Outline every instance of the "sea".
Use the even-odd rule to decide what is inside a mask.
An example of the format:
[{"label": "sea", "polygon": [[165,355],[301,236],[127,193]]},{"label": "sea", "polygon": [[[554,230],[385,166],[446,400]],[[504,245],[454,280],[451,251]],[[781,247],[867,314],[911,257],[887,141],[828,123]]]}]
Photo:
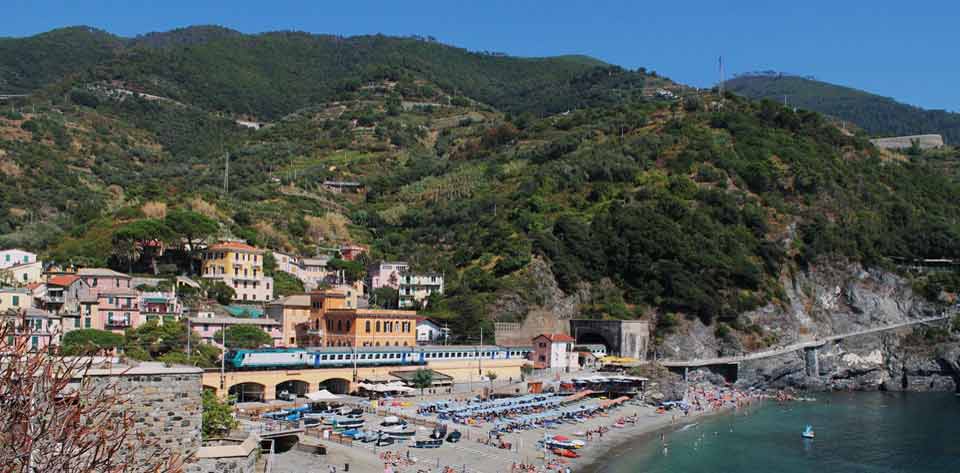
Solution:
[{"label": "sea", "polygon": [[[735,412],[698,419],[697,423],[665,431],[663,444],[658,433],[613,449],[604,464],[590,470],[606,473],[808,473],[813,472],[836,473],[960,473],[960,397],[952,393],[877,393],[815,393],[816,401],[783,403],[769,401]],[[817,437],[811,440],[802,438],[801,433],[806,425],[811,425]]]}]

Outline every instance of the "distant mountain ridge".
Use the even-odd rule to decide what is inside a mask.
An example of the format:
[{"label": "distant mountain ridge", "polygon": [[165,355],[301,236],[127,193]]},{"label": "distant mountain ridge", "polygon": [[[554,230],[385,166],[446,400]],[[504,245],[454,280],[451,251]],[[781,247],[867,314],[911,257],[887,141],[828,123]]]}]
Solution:
[{"label": "distant mountain ridge", "polygon": [[780,102],[786,95],[789,105],[830,115],[853,123],[875,136],[890,136],[924,134],[941,134],[948,144],[960,143],[960,114],[939,110],[929,110],[898,102],[894,99],[873,94],[860,90],[819,81],[812,78],[773,72],[765,72],[741,75],[725,83],[727,90],[754,99],[768,99]]},{"label": "distant mountain ridge", "polygon": [[553,113],[580,107],[613,104],[643,87],[647,73],[628,71],[587,56],[572,55],[538,58],[522,58],[487,52],[476,52],[440,43],[430,37],[394,37],[374,35],[348,37],[292,31],[282,31],[247,34],[219,26],[204,25],[123,38],[88,26],[64,28],[25,38],[0,38],[0,93],[31,93],[71,78],[69,88],[81,83],[116,81],[130,85],[132,90],[169,98],[208,110],[258,117],[269,121],[308,106],[328,101],[374,80],[404,78],[429,82],[449,91],[512,113]]}]

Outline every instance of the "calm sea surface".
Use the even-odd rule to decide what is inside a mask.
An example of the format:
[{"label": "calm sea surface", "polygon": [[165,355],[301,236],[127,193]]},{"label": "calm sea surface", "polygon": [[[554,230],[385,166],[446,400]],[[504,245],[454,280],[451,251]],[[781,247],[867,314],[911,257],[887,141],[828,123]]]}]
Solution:
[{"label": "calm sea surface", "polygon": [[[698,425],[666,434],[667,450],[663,449],[658,437],[623,446],[612,453],[610,461],[598,470],[607,473],[667,472],[672,473],[700,472],[721,473],[811,473],[870,473],[891,472],[960,473],[960,396],[939,393],[854,393],[850,394],[817,394],[817,402],[798,402],[781,405],[773,402],[733,415],[721,415],[702,420]],[[816,432],[816,440],[803,440],[800,435],[805,424],[812,424]]]}]

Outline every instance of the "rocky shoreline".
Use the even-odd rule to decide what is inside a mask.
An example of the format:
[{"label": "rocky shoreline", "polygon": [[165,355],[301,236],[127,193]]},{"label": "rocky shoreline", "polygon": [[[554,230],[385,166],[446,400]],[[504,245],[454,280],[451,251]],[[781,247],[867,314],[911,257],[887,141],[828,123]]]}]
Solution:
[{"label": "rocky shoreline", "polygon": [[[959,391],[960,387],[960,336],[951,333],[948,320],[931,326],[923,325],[848,338],[828,344],[818,350],[815,372],[811,372],[803,351],[740,363],[735,372],[736,385],[741,388],[790,389],[813,391],[851,390],[924,391]],[[762,328],[762,338],[773,346],[910,321],[956,310],[946,303],[933,303],[915,294],[908,280],[890,272],[850,264],[815,267],[783,277],[784,299],[740,316],[739,325]],[[662,349],[669,358],[688,359],[740,353],[757,350],[759,335],[739,336],[725,334],[691,319],[682,329],[664,338]]]}]

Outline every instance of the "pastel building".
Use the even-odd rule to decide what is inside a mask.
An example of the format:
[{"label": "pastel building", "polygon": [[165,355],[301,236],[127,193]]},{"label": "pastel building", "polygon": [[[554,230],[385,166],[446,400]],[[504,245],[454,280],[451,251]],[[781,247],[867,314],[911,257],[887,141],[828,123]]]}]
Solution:
[{"label": "pastel building", "polygon": [[350,346],[357,347],[371,347],[390,346],[397,347],[416,346],[416,330],[417,322],[420,318],[415,311],[367,309],[334,309],[327,311],[324,315],[324,345],[328,347]]},{"label": "pastel building", "polygon": [[265,276],[263,270],[263,256],[265,251],[244,243],[235,241],[223,241],[207,248],[202,257],[202,278],[222,281],[236,291],[235,300],[253,302],[267,302],[273,299],[273,281],[272,277]]},{"label": "pastel building", "polygon": [[23,338],[31,351],[41,351],[53,346],[58,346],[61,340],[60,317],[40,309],[29,307],[21,309],[0,312],[0,320],[11,325],[13,329],[13,334],[9,334],[5,343],[10,344],[15,343],[15,338]]},{"label": "pastel building", "polygon": [[311,296],[307,294],[298,294],[284,297],[268,303],[265,312],[267,317],[281,324],[281,342],[275,346],[295,347],[300,346],[309,346],[310,334],[308,334],[311,309]]},{"label": "pastel building", "polygon": [[9,249],[5,250],[0,250],[0,269],[4,269],[19,265],[31,263],[38,261],[37,255],[27,251],[16,249]]},{"label": "pastel building", "polygon": [[0,313],[4,313],[11,310],[16,311],[22,310],[33,306],[33,294],[31,290],[25,288],[3,287],[0,290]]},{"label": "pastel building", "polygon": [[327,264],[331,258],[325,255],[321,255],[314,257],[301,257],[278,252],[273,252],[273,256],[278,270],[285,272],[297,278],[303,283],[306,290],[310,291],[319,287],[330,279],[332,275],[327,269]]},{"label": "pastel building", "polygon": [[143,323],[140,312],[139,295],[138,291],[132,287],[130,275],[104,268],[83,268],[77,271],[77,275],[82,279],[88,288],[86,297],[81,299],[81,305],[89,306],[95,303],[97,307],[95,311],[91,310],[88,315],[80,314],[88,320],[83,320],[83,328],[93,328],[112,331],[120,333],[127,328],[137,327]]},{"label": "pastel building", "polygon": [[417,322],[416,329],[416,339],[417,343],[422,345],[433,344],[442,344],[449,335],[449,329],[430,319],[422,319]]},{"label": "pastel building", "polygon": [[251,325],[259,328],[268,334],[272,340],[271,346],[280,346],[283,336],[281,323],[269,318],[261,319],[219,316],[212,312],[206,312],[200,311],[197,316],[189,319],[189,328],[200,336],[202,341],[222,349],[221,338],[215,337],[218,331],[224,330],[236,325]]},{"label": "pastel building", "polygon": [[385,287],[389,287],[395,289],[399,289],[401,273],[406,273],[409,269],[409,264],[405,262],[398,262],[382,262],[368,268],[367,286],[370,291]]},{"label": "pastel building", "polygon": [[183,314],[183,308],[175,292],[153,291],[140,294],[140,300],[141,314],[146,322],[155,321],[161,324],[168,322],[174,322],[180,320]]},{"label": "pastel building", "polygon": [[443,294],[444,290],[444,279],[442,275],[436,273],[416,274],[405,272],[400,275],[400,280],[398,290],[399,295],[398,304],[400,308],[424,308],[429,297],[434,294]]}]

